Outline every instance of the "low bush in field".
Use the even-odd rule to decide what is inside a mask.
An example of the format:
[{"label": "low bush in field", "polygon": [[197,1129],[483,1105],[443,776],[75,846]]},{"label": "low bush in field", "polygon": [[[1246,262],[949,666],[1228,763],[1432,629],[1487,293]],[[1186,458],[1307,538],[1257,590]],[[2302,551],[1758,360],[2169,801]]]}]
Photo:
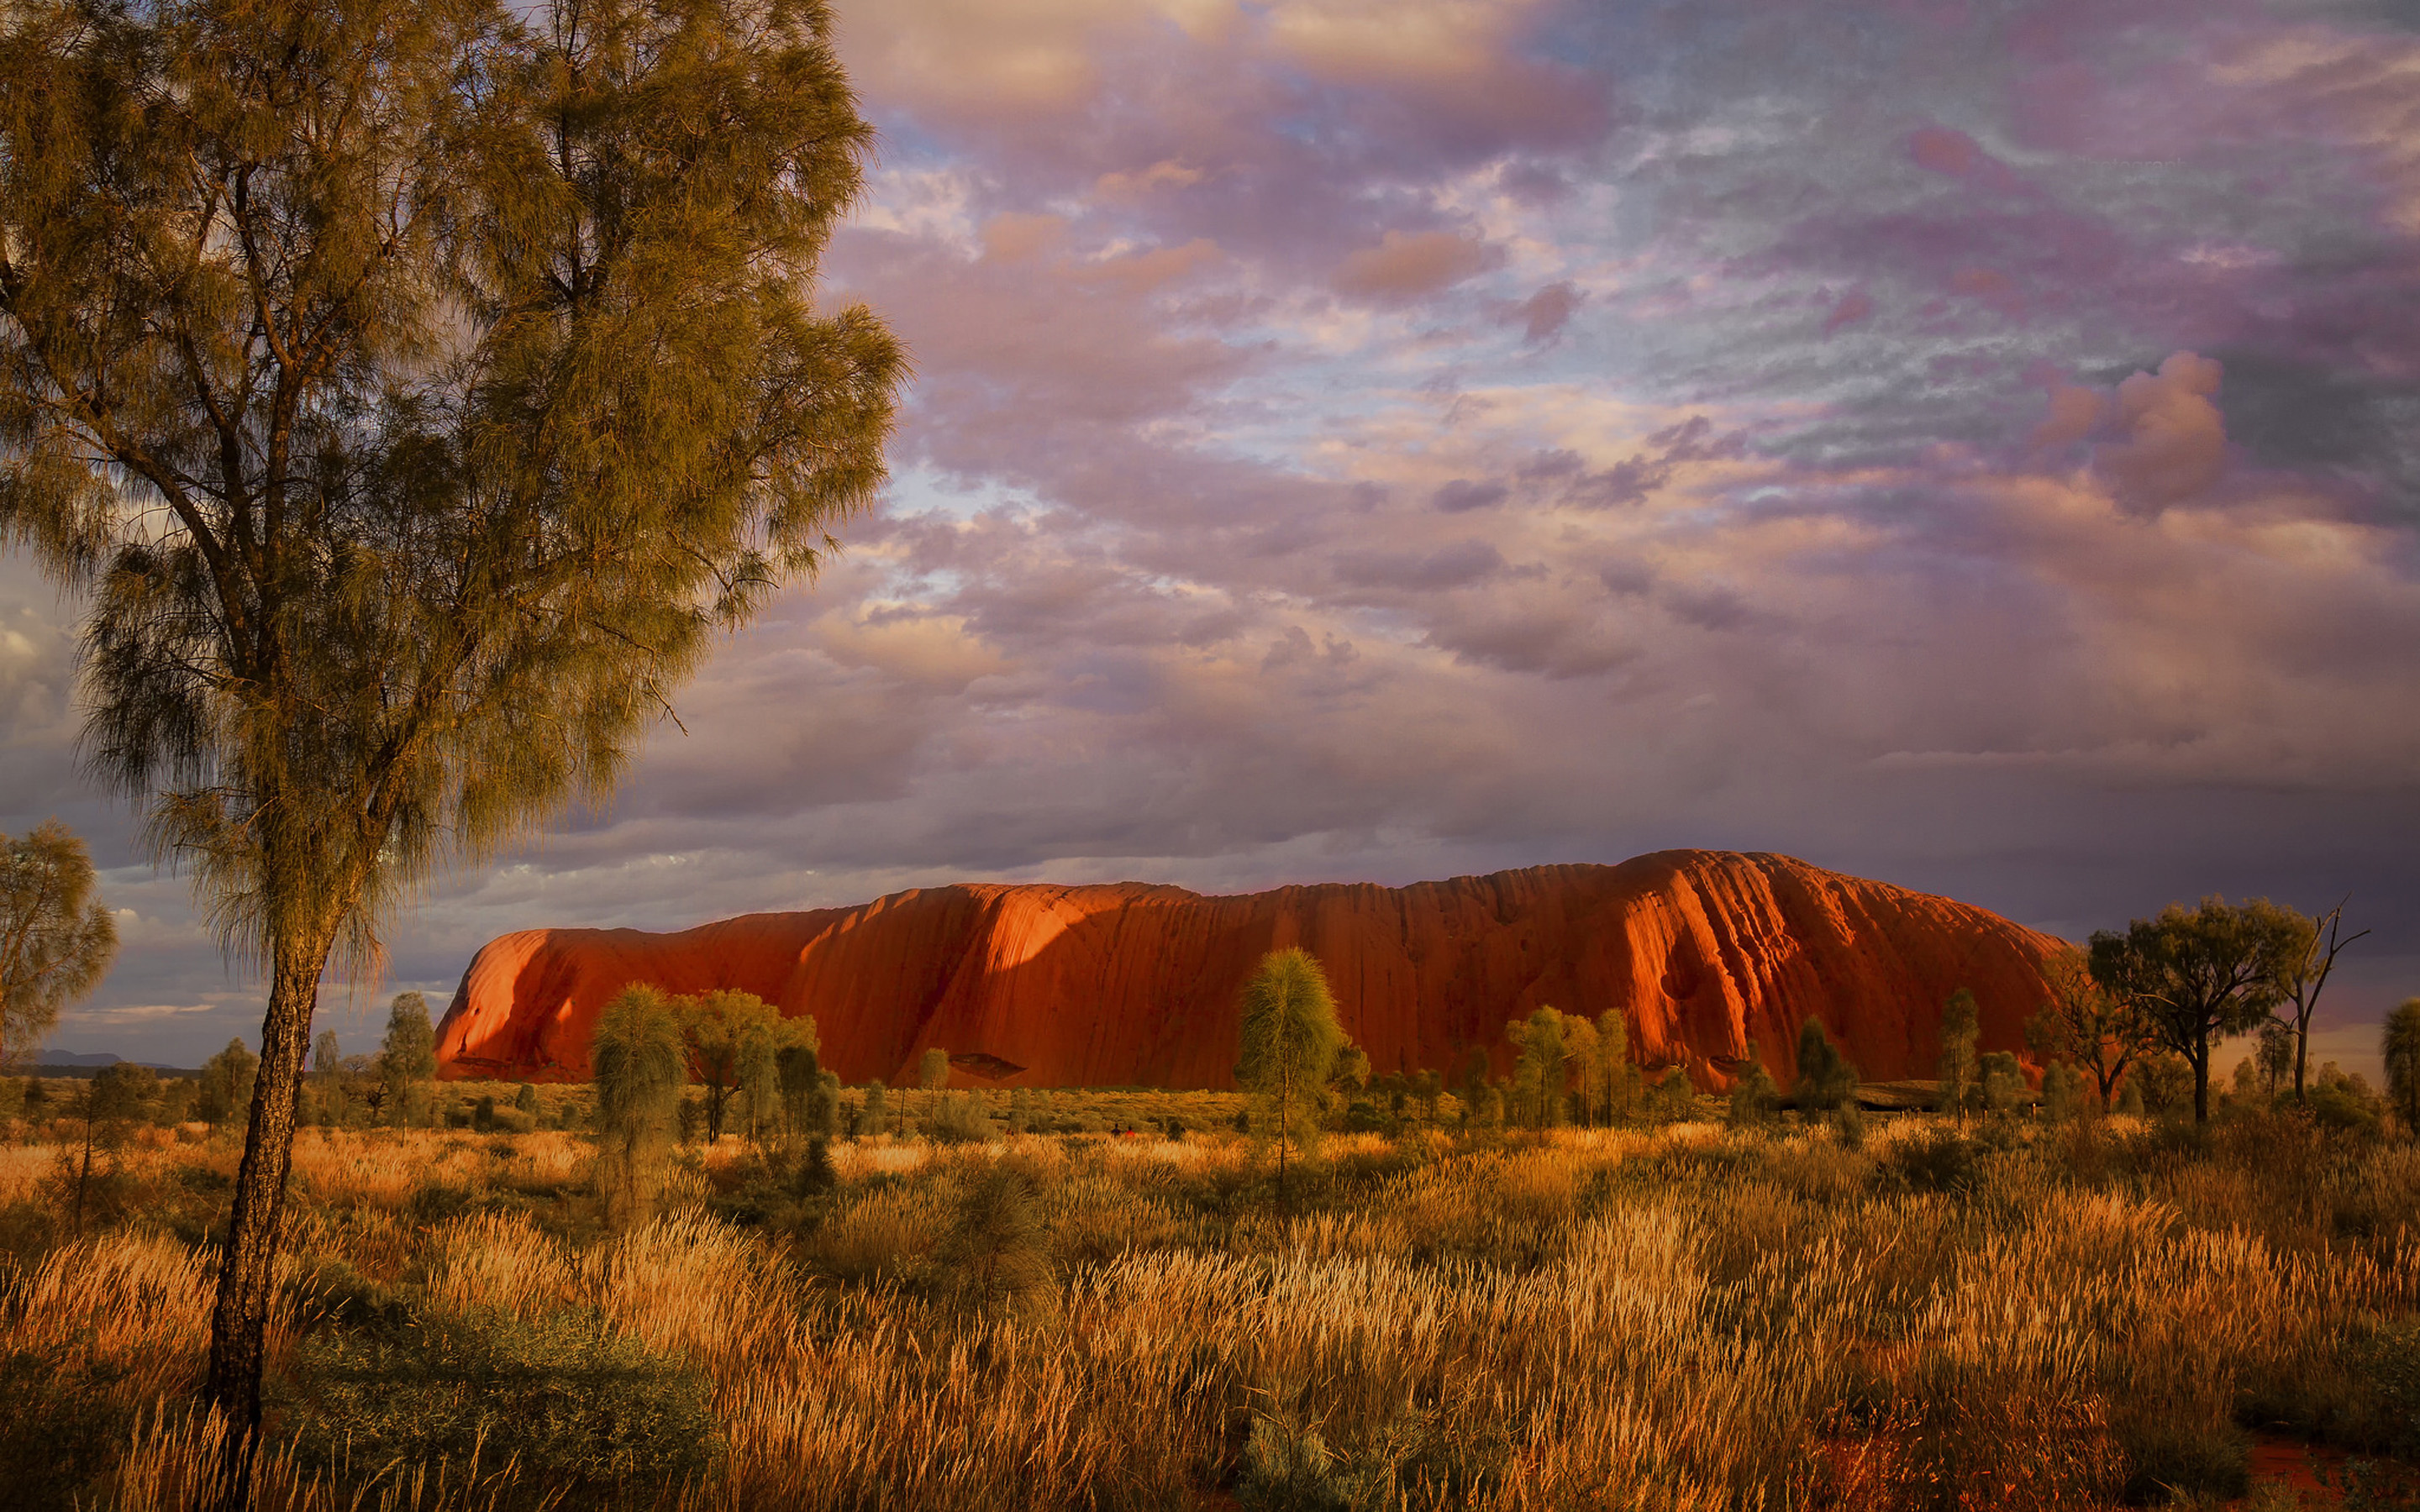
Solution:
[{"label": "low bush in field", "polygon": [[720,1435],[707,1378],[685,1361],[657,1353],[588,1311],[554,1310],[524,1318],[485,1309],[461,1315],[387,1318],[371,1329],[337,1328],[313,1335],[302,1343],[279,1403],[302,1462],[370,1473],[393,1464],[515,1465],[533,1485],[566,1489],[576,1500],[595,1500],[623,1490],[701,1480],[720,1456]]}]

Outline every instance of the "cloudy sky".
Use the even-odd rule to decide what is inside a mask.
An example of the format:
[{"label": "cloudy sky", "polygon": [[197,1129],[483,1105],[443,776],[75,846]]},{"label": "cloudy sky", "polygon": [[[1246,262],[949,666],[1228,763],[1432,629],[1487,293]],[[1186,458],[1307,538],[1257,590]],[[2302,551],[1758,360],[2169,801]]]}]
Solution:
[{"label": "cloudy sky", "polygon": [[[830,297],[868,301],[911,345],[917,367],[883,507],[846,529],[847,554],[718,654],[617,799],[492,870],[445,879],[392,929],[389,980],[442,997],[485,938],[539,924],[670,926],[963,879],[1159,880],[1220,891],[1320,880],[1410,880],[1689,845],[1769,850],[1979,903],[2071,937],[2210,892],[2347,908],[2362,940],[2338,980],[2326,1052],[2374,1065],[2371,1026],[2420,976],[2420,7],[2314,0],[861,0],[841,6],[839,48],[883,141],[869,199],[826,265]],[[0,561],[0,831],[57,814],[91,837],[128,942],[116,973],[52,1043],[186,1062],[257,1024],[260,987],[224,969],[176,877],[159,876],[73,764],[72,612],[19,561]],[[338,989],[323,1012],[358,1049],[383,1011]]]}]

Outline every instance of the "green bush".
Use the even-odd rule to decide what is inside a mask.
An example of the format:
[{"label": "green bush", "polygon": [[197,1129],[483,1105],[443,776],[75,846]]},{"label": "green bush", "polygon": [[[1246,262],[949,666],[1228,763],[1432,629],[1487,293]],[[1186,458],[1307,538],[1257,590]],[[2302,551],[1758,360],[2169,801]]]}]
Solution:
[{"label": "green bush", "polygon": [[920,1130],[925,1138],[937,1144],[953,1145],[989,1142],[994,1136],[993,1125],[981,1101],[967,1092],[949,1092],[941,1094],[920,1120]]},{"label": "green bush", "polygon": [[655,1353],[589,1312],[559,1311],[528,1319],[483,1309],[457,1317],[420,1317],[396,1326],[325,1331],[306,1338],[279,1396],[302,1458],[360,1477],[391,1463],[467,1465],[474,1456],[487,1468],[518,1459],[523,1484],[566,1489],[576,1504],[643,1485],[650,1489],[707,1476],[721,1454],[709,1385],[704,1375],[681,1359]]}]

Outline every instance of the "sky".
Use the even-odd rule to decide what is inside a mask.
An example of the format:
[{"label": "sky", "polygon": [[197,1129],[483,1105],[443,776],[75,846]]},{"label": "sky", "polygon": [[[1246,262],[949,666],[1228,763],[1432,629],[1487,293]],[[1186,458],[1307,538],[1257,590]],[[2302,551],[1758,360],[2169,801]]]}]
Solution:
[{"label": "sky", "polygon": [[[613,802],[489,867],[440,878],[389,927],[386,979],[326,994],[322,1020],[367,1050],[397,989],[445,998],[485,939],[537,925],[669,927],[962,880],[1147,880],[1226,892],[1310,881],[1408,881],[1687,846],[1769,851],[1979,904],[2070,939],[2211,893],[2345,909],[2353,945],[2321,1011],[2320,1056],[2374,1069],[2376,1024],[2420,971],[2420,4],[2310,0],[843,0],[836,46],[881,140],[865,200],[825,259],[823,300],[866,301],[906,340],[916,363],[880,506],[842,528],[845,552],[722,647],[651,737]],[[258,1026],[262,986],[225,968],[181,878],[153,871],[130,811],[104,799],[75,764],[74,613],[22,558],[0,558],[0,832],[59,816],[89,838],[126,943],[114,973],[50,1043],[185,1064]]]}]

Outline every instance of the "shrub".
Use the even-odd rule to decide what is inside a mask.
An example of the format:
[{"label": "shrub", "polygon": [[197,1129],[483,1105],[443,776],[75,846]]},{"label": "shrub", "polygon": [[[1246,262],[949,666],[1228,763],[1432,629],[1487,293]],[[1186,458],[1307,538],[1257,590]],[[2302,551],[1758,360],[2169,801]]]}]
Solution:
[{"label": "shrub", "polygon": [[951,1227],[937,1255],[943,1287],[966,1304],[977,1307],[1003,1306],[1026,1311],[1046,1310],[1054,1282],[1047,1239],[1029,1180],[1017,1169],[992,1165],[970,1177],[959,1199]]},{"label": "shrub", "polygon": [[1962,1194],[1972,1190],[1978,1175],[1977,1146],[1953,1128],[1936,1127],[1922,1134],[1898,1140],[1889,1146],[1883,1167],[1891,1178],[1910,1191]]},{"label": "shrub", "polygon": [[1729,1122],[1735,1127],[1757,1127],[1770,1123],[1777,1112],[1780,1099],[1777,1086],[1761,1062],[1755,1057],[1755,1048],[1752,1042],[1749,1046],[1750,1069],[1733,1087],[1729,1103]]},{"label": "shrub", "polygon": [[920,1133],[935,1144],[953,1145],[985,1143],[994,1138],[994,1129],[986,1110],[976,1097],[967,1092],[946,1092],[937,1097],[920,1120]]},{"label": "shrub", "polygon": [[428,1317],[377,1332],[332,1331],[305,1338],[283,1397],[302,1459],[360,1473],[395,1462],[415,1464],[519,1461],[525,1481],[568,1491],[575,1502],[637,1485],[659,1486],[704,1478],[721,1454],[708,1381],[686,1361],[652,1351],[591,1313],[560,1310],[533,1318],[482,1309],[458,1317]]},{"label": "shrub", "polygon": [[1854,1093],[1857,1072],[1834,1045],[1820,1020],[1809,1017],[1801,1026],[1797,1046],[1798,1075],[1792,1094],[1801,1109],[1828,1112],[1840,1107]]},{"label": "shrub", "polygon": [[2008,1115],[2025,1101],[2028,1090],[2018,1057],[2011,1052],[1996,1051],[1984,1054],[1979,1060],[1980,1096],[1984,1107],[1993,1115]]},{"label": "shrub", "polygon": [[1353,1504],[1349,1488],[1338,1472],[1336,1460],[1315,1427],[1291,1426],[1265,1415],[1254,1416],[1245,1449],[1243,1473],[1236,1490],[1243,1505],[1257,1512],[1344,1512]]},{"label": "shrub", "polygon": [[2074,1067],[2065,1062],[2055,1062],[2044,1069],[2041,1086],[2043,1117],[2046,1122],[2055,1125],[2063,1125],[2076,1118],[2083,1106],[2085,1093],[2083,1074]]}]

